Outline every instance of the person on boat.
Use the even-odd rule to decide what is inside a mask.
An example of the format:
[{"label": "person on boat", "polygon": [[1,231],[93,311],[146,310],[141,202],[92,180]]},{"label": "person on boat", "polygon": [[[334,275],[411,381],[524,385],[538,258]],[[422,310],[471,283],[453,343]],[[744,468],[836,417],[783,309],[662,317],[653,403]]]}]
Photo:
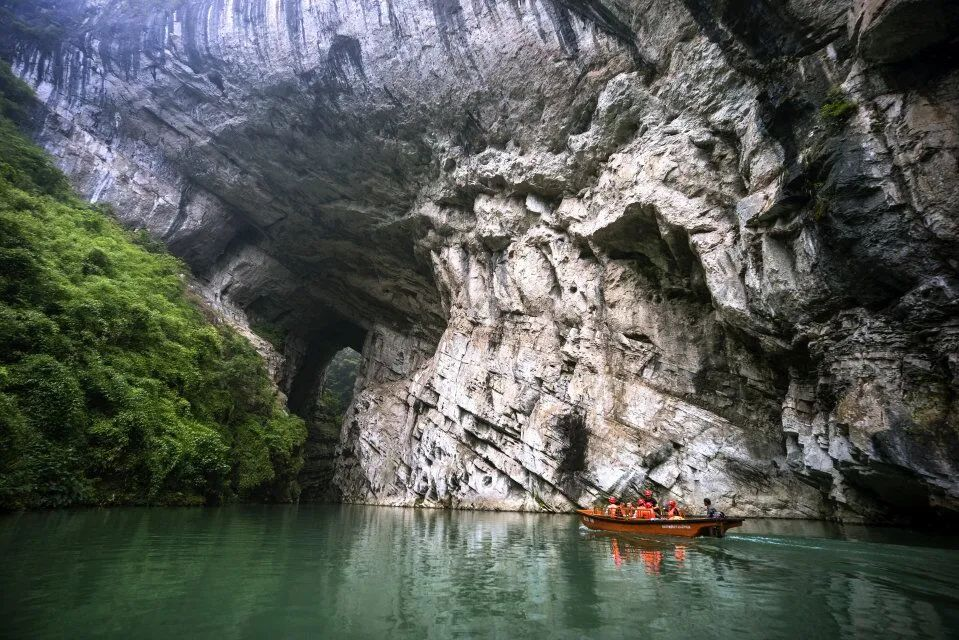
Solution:
[{"label": "person on boat", "polygon": [[643,493],[643,498],[645,502],[649,503],[654,512],[657,517],[661,515],[661,511],[657,501],[653,494],[652,490],[646,489]]},{"label": "person on boat", "polygon": [[727,517],[723,512],[712,506],[711,501],[707,498],[703,500],[707,510],[707,517],[717,519],[724,519]]},{"label": "person on boat", "polygon": [[615,517],[618,515],[619,507],[617,503],[617,498],[611,495],[608,500],[610,502],[606,508],[606,515],[611,517]]},{"label": "person on boat", "polygon": [[650,509],[653,515],[653,519],[659,519],[663,514],[660,508],[656,504],[652,502],[648,502],[649,509]]},{"label": "person on boat", "polygon": [[666,517],[670,519],[680,519],[683,517],[681,512],[679,509],[675,500],[670,500],[667,506]]},{"label": "person on boat", "polygon": [[651,504],[652,508],[656,509],[658,505],[656,500],[651,490],[647,488],[643,493],[643,497],[644,501]]},{"label": "person on boat", "polygon": [[637,503],[637,508],[634,515],[634,519],[652,519],[655,517],[655,513],[652,508],[651,503],[641,501]]}]

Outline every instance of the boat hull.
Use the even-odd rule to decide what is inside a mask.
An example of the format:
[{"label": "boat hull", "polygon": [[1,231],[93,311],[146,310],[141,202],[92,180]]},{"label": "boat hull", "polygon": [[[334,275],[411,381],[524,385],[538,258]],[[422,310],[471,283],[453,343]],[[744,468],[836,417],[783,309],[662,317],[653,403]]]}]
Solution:
[{"label": "boat hull", "polygon": [[655,535],[689,537],[724,537],[726,530],[743,525],[744,518],[735,518],[713,519],[701,518],[637,520],[607,516],[601,513],[591,510],[577,510],[583,525],[592,530],[606,531],[639,535]]}]

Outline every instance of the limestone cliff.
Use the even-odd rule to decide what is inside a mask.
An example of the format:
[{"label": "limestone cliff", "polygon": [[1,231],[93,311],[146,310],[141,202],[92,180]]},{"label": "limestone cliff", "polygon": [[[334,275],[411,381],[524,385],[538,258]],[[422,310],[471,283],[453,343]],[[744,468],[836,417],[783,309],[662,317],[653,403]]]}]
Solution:
[{"label": "limestone cliff", "polygon": [[91,200],[111,202],[123,222],[152,231],[192,265],[205,296],[240,323],[268,323],[289,333],[284,354],[269,354],[292,409],[309,419],[326,362],[343,345],[363,349],[364,368],[342,433],[311,433],[305,496],[389,504],[560,510],[646,485],[695,504],[708,494],[729,513],[877,520],[959,512],[959,69],[956,58],[959,10],[941,0],[2,0],[0,52],[43,98],[36,135]]}]

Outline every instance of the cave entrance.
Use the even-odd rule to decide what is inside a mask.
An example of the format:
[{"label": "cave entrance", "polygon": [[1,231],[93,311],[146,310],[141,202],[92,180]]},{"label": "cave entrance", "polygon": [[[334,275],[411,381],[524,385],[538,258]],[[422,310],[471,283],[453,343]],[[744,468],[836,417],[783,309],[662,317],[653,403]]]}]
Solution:
[{"label": "cave entrance", "polygon": [[303,342],[304,348],[291,382],[288,403],[290,410],[306,420],[308,431],[304,454],[304,465],[298,478],[301,490],[300,501],[321,502],[338,501],[341,497],[333,484],[334,458],[339,439],[344,414],[350,403],[361,360],[361,354],[367,331],[348,320],[338,319],[311,329]]}]

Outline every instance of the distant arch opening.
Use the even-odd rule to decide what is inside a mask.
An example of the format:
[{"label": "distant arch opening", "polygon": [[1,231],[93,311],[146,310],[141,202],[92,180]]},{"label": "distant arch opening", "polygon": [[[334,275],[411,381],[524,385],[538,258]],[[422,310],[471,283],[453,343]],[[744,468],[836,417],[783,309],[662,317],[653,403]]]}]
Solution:
[{"label": "distant arch opening", "polygon": [[333,483],[335,449],[338,444],[344,414],[351,401],[361,361],[361,354],[366,336],[366,330],[347,320],[339,319],[310,330],[303,342],[304,348],[291,382],[288,403],[290,410],[304,419],[309,427],[304,454],[304,465],[298,478],[301,490],[300,500],[317,502],[337,501],[341,498]]},{"label": "distant arch opening", "polygon": [[346,410],[352,400],[355,384],[359,369],[361,360],[360,352],[351,347],[346,347],[337,352],[331,360],[326,369],[323,382],[323,393],[331,399],[327,402],[335,405],[341,414]]}]

